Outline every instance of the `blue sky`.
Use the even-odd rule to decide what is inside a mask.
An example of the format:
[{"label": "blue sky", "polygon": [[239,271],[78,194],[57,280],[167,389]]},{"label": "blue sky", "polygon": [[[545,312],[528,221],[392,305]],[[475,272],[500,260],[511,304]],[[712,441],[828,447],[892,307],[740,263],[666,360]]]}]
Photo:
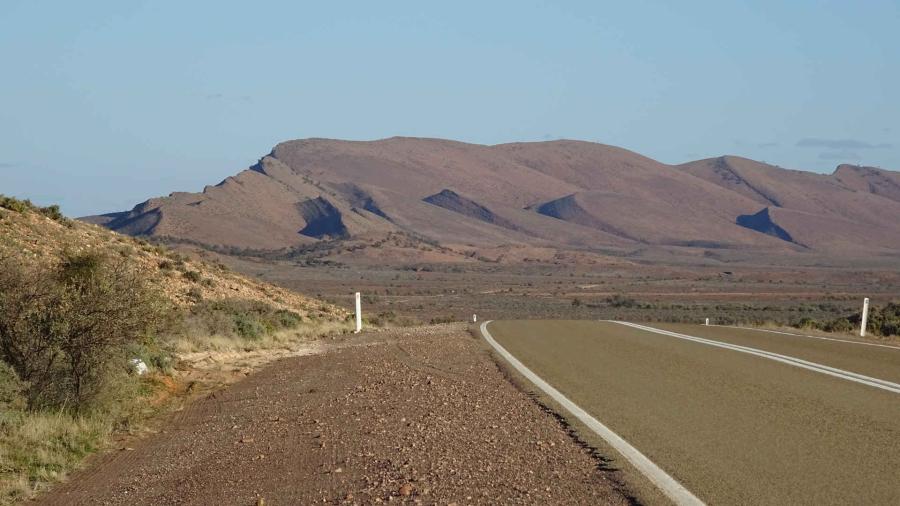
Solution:
[{"label": "blue sky", "polygon": [[667,1],[321,2],[29,1],[1,0],[0,11],[0,193],[30,198],[41,204],[60,203],[67,214],[79,215],[125,209],[147,198],[175,191],[197,191],[249,166],[279,141],[308,137],[374,139],[397,135],[436,137],[483,143],[573,138],[619,145],[671,164],[730,153],[789,167],[828,173],[842,161],[900,169],[900,1]]}]

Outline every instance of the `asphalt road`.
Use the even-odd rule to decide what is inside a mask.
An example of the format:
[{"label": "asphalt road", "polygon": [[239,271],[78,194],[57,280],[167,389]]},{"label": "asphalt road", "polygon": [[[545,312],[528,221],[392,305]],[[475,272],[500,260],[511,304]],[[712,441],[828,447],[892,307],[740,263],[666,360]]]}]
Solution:
[{"label": "asphalt road", "polygon": [[[572,321],[497,321],[487,327],[496,340],[526,366],[614,432],[618,434],[702,500],[712,504],[900,504],[900,394],[745,353],[606,322]],[[900,350],[737,329],[679,325],[653,325],[658,328],[777,353],[889,381],[900,380]]]}]

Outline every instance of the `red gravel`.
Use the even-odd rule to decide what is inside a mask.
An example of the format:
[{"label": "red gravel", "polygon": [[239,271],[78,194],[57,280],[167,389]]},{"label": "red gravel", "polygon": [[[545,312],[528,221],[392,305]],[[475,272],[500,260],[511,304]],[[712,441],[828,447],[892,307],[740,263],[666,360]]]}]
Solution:
[{"label": "red gravel", "polygon": [[573,438],[557,418],[511,384],[491,358],[482,342],[471,337],[463,325],[443,325],[370,334],[353,338],[323,354],[281,360],[229,388],[197,401],[174,418],[164,431],[134,445],[134,449],[108,454],[37,501],[42,504],[308,504],[312,503],[365,504],[393,501],[430,504],[494,504],[498,503],[623,504],[629,502],[616,472],[605,469],[603,460]]}]

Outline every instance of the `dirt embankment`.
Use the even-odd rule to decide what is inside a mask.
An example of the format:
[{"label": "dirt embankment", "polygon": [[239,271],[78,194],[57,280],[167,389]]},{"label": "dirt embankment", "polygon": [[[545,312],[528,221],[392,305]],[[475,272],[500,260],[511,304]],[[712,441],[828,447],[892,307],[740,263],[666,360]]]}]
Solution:
[{"label": "dirt embankment", "polygon": [[127,449],[98,458],[92,466],[38,500],[39,504],[257,504],[261,498],[265,504],[365,504],[392,501],[432,504],[555,503],[576,504],[626,504],[629,500],[617,472],[606,469],[601,459],[575,441],[557,419],[514,387],[497,367],[480,341],[473,339],[462,325],[444,325],[376,333],[345,340],[322,354],[285,358],[228,388],[196,402],[175,416],[164,431]]}]

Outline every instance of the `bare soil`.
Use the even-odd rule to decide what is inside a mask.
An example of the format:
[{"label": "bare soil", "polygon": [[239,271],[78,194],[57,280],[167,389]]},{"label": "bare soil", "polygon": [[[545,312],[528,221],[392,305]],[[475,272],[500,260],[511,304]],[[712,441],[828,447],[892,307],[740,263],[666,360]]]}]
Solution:
[{"label": "bare soil", "polygon": [[464,325],[456,324],[384,331],[338,340],[322,354],[284,358],[224,390],[212,393],[176,414],[160,433],[115,452],[94,458],[91,466],[36,501],[41,504],[366,504],[393,501],[430,504],[556,503],[575,504],[626,504],[633,501],[618,471],[609,468],[608,461],[573,437],[570,429],[507,379],[480,342],[471,336]]}]

